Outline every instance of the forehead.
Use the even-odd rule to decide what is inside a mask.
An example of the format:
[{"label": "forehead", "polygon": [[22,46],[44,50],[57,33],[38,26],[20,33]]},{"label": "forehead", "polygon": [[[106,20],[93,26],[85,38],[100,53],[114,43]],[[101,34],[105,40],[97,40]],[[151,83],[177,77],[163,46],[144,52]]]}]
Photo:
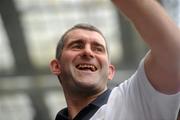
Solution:
[{"label": "forehead", "polygon": [[71,30],[70,33],[69,31],[65,37],[65,44],[72,42],[70,41],[78,40],[82,40],[92,42],[96,42],[105,46],[106,46],[106,43],[104,37],[99,33],[98,32],[84,29],[73,29],[75,30]]}]

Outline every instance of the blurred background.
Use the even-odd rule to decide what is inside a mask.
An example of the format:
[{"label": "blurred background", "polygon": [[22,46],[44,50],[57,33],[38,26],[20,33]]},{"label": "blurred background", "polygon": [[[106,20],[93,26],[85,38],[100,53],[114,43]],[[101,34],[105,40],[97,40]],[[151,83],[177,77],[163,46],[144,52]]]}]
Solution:
[{"label": "blurred background", "polygon": [[[1,0],[0,3],[0,120],[54,120],[56,113],[66,105],[61,87],[56,76],[52,75],[49,69],[49,63],[55,56],[55,50],[57,42],[63,33],[70,27],[78,23],[88,23],[97,26],[104,34],[110,46],[111,59],[117,70],[114,80],[109,83],[109,87],[111,88],[117,85],[129,77],[134,72],[142,58],[148,50],[146,45],[141,40],[141,38],[128,20],[118,11],[109,0]],[[179,26],[180,14],[180,0],[161,0],[160,2],[177,23]]]}]

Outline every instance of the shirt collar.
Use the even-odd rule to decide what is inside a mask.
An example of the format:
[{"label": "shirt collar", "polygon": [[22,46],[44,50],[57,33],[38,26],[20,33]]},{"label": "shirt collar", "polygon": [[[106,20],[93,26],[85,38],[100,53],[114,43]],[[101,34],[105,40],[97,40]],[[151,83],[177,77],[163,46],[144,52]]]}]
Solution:
[{"label": "shirt collar", "polygon": [[100,107],[105,104],[106,104],[110,94],[111,90],[109,89],[108,89],[100,95],[92,102],[90,104],[94,105],[98,107]]},{"label": "shirt collar", "polygon": [[[102,105],[106,104],[108,99],[111,92],[111,91],[112,90],[108,89],[100,95],[93,101],[88,105],[92,106],[90,105],[97,107],[99,109]],[[62,120],[68,120],[68,108],[67,107],[65,108],[60,111],[59,112],[57,115],[55,120],[59,120],[59,118]]]}]

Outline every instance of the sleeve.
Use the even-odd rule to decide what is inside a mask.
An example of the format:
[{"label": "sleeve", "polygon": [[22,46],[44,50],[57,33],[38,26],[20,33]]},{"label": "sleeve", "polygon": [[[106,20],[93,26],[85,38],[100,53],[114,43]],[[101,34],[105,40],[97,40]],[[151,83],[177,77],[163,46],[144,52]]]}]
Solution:
[{"label": "sleeve", "polygon": [[107,104],[101,107],[95,114],[91,120],[176,120],[177,116],[180,106],[180,93],[179,93],[172,95],[167,95],[156,91],[150,83],[146,76],[144,69],[144,60],[142,60],[136,72],[127,80],[122,83],[117,87],[115,87],[112,91],[108,100]]},{"label": "sleeve", "polygon": [[161,93],[155,89],[154,88],[149,81],[145,73],[144,66],[144,58],[141,62],[137,71],[135,74],[134,78],[130,78],[129,88],[128,93],[130,93],[130,98],[132,95],[132,99],[134,99],[137,104],[139,100],[141,102],[139,103],[142,107],[141,108],[143,109],[144,113],[147,118],[151,118],[153,120],[176,120],[180,106],[180,92],[175,94],[169,95],[162,93]]}]

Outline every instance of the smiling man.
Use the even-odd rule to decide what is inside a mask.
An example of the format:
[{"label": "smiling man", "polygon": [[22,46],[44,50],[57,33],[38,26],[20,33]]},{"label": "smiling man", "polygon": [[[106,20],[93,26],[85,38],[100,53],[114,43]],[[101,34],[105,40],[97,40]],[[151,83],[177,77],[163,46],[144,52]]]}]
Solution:
[{"label": "smiling man", "polygon": [[[103,92],[107,86],[107,78],[113,79],[111,73],[113,73],[114,68],[111,64],[110,66],[106,48],[106,44],[104,39],[100,34],[95,31],[93,31],[87,30],[79,27],[83,26],[81,25],[80,24],[78,29],[78,24],[74,29],[68,32],[64,39],[64,44],[61,55],[58,59],[59,59],[60,66],[59,67],[61,68],[58,74],[62,74],[60,76],[61,82],[66,90],[68,93],[77,96],[81,91],[81,97],[84,96],[86,97],[88,95],[85,91],[89,92],[89,94],[99,91],[99,92]],[[107,73],[110,69],[112,72]],[[56,64],[58,61],[55,60]]]},{"label": "smiling man", "polygon": [[68,107],[63,109],[56,115],[56,120],[135,120],[176,120],[180,106],[180,33],[179,29],[168,16],[160,5],[154,0],[113,0],[113,1],[133,23],[145,41],[149,46],[151,50],[147,54],[141,62],[137,70],[128,80],[111,90],[107,89],[107,82],[113,78],[115,70],[114,66],[110,63],[108,50],[106,41],[103,35],[96,27],[85,24],[78,24],[66,31],[57,45],[56,54],[56,58],[52,60],[50,65],[53,74],[57,75],[62,86]]},{"label": "smiling man", "polygon": [[[113,78],[115,69],[113,65],[110,64],[106,42],[102,34],[98,29],[93,26],[85,24],[78,24],[69,30],[64,34],[62,38],[59,42],[56,52],[56,59],[52,60],[51,65],[53,73],[58,75],[64,91],[68,107],[68,117],[74,118],[77,114],[82,109],[94,100],[103,93],[109,93],[107,89],[107,82]],[[87,113],[91,115],[89,116],[94,115],[91,113]]]}]

